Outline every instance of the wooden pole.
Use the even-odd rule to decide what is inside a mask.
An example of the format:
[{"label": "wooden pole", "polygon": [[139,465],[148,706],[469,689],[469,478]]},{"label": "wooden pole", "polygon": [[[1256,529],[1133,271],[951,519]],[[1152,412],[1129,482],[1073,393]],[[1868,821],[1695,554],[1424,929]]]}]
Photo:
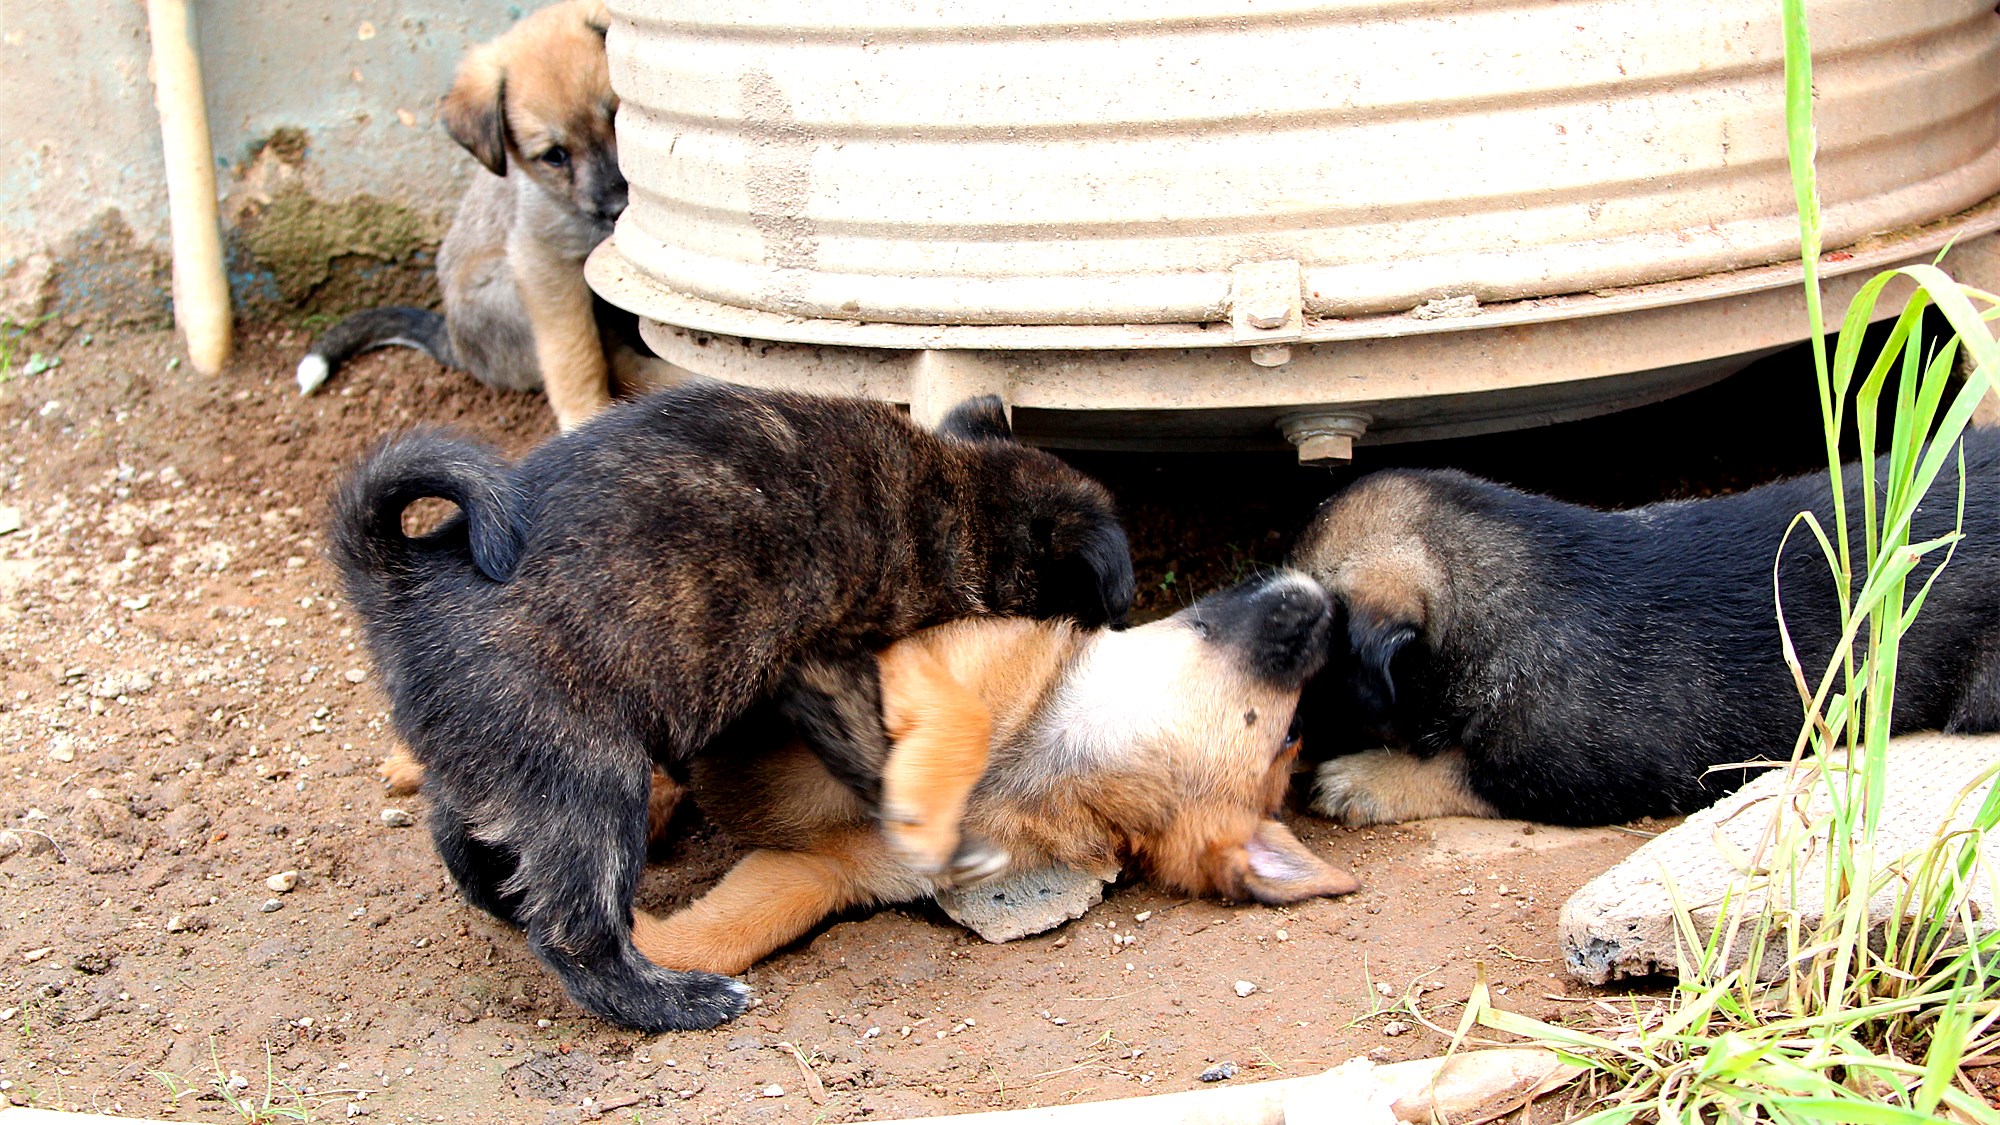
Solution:
[{"label": "wooden pole", "polygon": [[203,86],[191,0],[148,0],[153,73],[166,169],[170,217],[175,318],[183,332],[192,366],[205,375],[217,374],[229,358],[232,342],[230,298],[223,260],[212,149],[206,117]]}]

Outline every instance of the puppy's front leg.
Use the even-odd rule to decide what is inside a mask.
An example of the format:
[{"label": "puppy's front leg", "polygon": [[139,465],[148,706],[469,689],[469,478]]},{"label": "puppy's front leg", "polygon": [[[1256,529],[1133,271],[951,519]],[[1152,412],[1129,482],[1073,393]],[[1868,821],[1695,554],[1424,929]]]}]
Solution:
[{"label": "puppy's front leg", "polygon": [[960,825],[971,792],[985,768],[991,741],[991,718],[979,696],[957,681],[929,651],[907,641],[875,657],[865,654],[841,661],[815,660],[796,668],[780,692],[779,707],[830,772],[876,808],[889,846],[903,863],[927,875],[950,869],[957,881],[972,882],[994,874],[1007,863],[1007,852],[983,843],[960,840]]},{"label": "puppy's front leg", "polygon": [[987,766],[992,736],[991,714],[978,695],[955,679],[946,667],[923,647],[908,643],[888,649],[880,658],[884,726],[894,743],[882,775],[881,815],[884,834],[899,857],[921,872],[935,873],[949,865],[959,882],[974,882],[997,873],[1008,863],[1008,853],[990,845],[968,841],[961,848],[960,827],[970,795]]},{"label": "puppy's front leg", "polygon": [[1473,790],[1464,751],[1450,750],[1426,758],[1398,750],[1378,749],[1333,758],[1317,768],[1311,809],[1348,826],[1355,827],[1447,816],[1498,817],[1502,813]]},{"label": "puppy's front leg", "polygon": [[865,829],[841,834],[813,851],[756,850],[748,854],[711,890],[685,908],[663,919],[634,910],[633,943],[646,958],[663,967],[734,975],[805,934],[829,915],[849,907],[874,902],[909,900],[928,892],[929,885],[906,874],[899,874],[880,837]]},{"label": "puppy's front leg", "polygon": [[516,238],[510,243],[509,253],[535,343],[536,358],[547,396],[561,429],[570,429],[610,403],[610,374],[598,331],[592,296],[579,264],[533,238]]}]

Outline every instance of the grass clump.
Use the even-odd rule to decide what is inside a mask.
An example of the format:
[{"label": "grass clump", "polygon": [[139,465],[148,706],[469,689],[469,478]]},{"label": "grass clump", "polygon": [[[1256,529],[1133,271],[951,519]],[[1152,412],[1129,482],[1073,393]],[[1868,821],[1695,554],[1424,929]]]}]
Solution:
[{"label": "grass clump", "polygon": [[[2000,821],[1999,762],[1972,782],[1924,846],[1904,856],[1878,853],[1899,645],[1961,534],[1912,543],[1911,518],[1919,500],[1956,470],[1961,523],[1965,482],[1956,444],[2000,369],[2000,350],[1988,324],[2000,314],[2000,297],[1956,283],[1934,263],[1888,270],[1870,280],[1847,307],[1833,352],[1828,354],[1819,286],[1821,241],[1805,0],[1783,0],[1788,148],[1799,210],[1806,297],[1834,503],[1832,528],[1801,512],[1790,531],[1818,542],[1840,600],[1845,642],[1826,668],[1805,669],[1784,640],[1806,716],[1759,854],[1724,902],[1710,927],[1694,922],[1695,904],[1677,903],[1681,963],[1672,995],[1634,1005],[1622,1026],[1583,1029],[1550,1024],[1496,1008],[1483,983],[1476,987],[1459,1030],[1460,1041],[1476,1024],[1538,1041],[1589,1067],[1595,1087],[1587,1121],[2000,1122],[1963,1072],[1968,1065],[2000,1062],[2000,930],[1978,918],[1968,892],[1994,877],[1981,862],[1980,845]],[[1864,366],[1861,342],[1887,287],[1901,280],[1914,285],[1878,355]],[[1851,408],[1861,453],[1862,511],[1847,510],[1839,443]],[[1925,339],[1925,314],[1934,308],[1951,327],[1946,339]],[[1799,910],[1801,898],[1818,898],[1817,912]],[[1870,902],[1891,904],[1880,924]],[[1954,376],[1962,352],[1970,375]]]}]

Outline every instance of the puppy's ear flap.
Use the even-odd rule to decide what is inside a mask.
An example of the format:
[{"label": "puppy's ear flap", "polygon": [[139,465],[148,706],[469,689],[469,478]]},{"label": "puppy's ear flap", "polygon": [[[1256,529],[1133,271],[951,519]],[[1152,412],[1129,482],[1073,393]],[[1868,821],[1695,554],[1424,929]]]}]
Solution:
[{"label": "puppy's ear flap", "polygon": [[1249,868],[1243,880],[1243,888],[1250,898],[1267,905],[1283,905],[1315,897],[1344,895],[1358,890],[1361,884],[1353,875],[1324,861],[1275,818],[1264,818],[1244,846]]},{"label": "puppy's ear flap", "polygon": [[585,11],[584,20],[587,26],[601,36],[607,36],[611,20],[607,4],[603,3],[596,3],[588,6]]},{"label": "puppy's ear flap", "polygon": [[1356,701],[1367,713],[1387,715],[1396,703],[1397,687],[1392,668],[1397,656],[1420,636],[1415,623],[1398,620],[1386,620],[1362,613],[1351,613],[1349,620],[1349,646],[1354,660],[1355,690]]},{"label": "puppy's ear flap", "polygon": [[1014,434],[1003,402],[998,395],[984,395],[965,400],[950,410],[939,424],[935,432],[938,436],[949,440],[968,441],[991,440],[1014,440]]},{"label": "puppy's ear flap", "polygon": [[505,176],[508,162],[505,111],[505,74],[497,58],[489,50],[475,50],[463,63],[451,89],[440,102],[439,117],[449,135],[496,175]]},{"label": "puppy's ear flap", "polygon": [[1131,607],[1136,587],[1128,540],[1116,518],[1108,513],[1088,524],[1080,535],[1063,535],[1051,521],[1035,521],[1031,529],[1047,562],[1039,577],[1039,607],[1042,616],[1072,616],[1086,626],[1123,626]]}]

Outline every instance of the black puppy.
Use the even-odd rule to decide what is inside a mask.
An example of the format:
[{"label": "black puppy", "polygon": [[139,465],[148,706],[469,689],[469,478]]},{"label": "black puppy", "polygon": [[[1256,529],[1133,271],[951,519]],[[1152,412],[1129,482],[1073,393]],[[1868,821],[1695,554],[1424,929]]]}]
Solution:
[{"label": "black puppy", "polygon": [[[1826,474],[1776,483],[1731,496],[1601,513],[1451,472],[1392,471],[1367,476],[1325,503],[1292,554],[1292,565],[1316,576],[1343,606],[1345,642],[1308,693],[1306,745],[1345,754],[1318,767],[1314,808],[1351,826],[1444,815],[1505,816],[1568,824],[1596,824],[1697,809],[1743,783],[1747,770],[1705,772],[1725,763],[1788,758],[1804,719],[1801,701],[1783,657],[1772,584],[1774,558],[1792,516],[1808,508],[1835,535]],[[1901,648],[1894,730],[1990,731],[2000,723],[2000,433],[1974,430],[1965,437],[1965,535]],[[1779,576],[1786,619],[1804,669],[1815,686],[1840,637],[1835,586],[1816,542],[1803,527],[1790,540]],[[1949,531],[1957,505],[1957,472],[1949,466],[1917,512],[1911,538],[1921,542]],[[1844,471],[1849,517],[1860,526],[1862,486],[1858,465]],[[1942,552],[1920,566],[1909,587],[1913,594]]]},{"label": "black puppy", "polygon": [[[407,437],[376,451],[345,482],[334,501],[330,546],[382,673],[397,728],[425,769],[435,845],[468,900],[525,928],[531,947],[583,1008],[645,1031],[712,1027],[742,1010],[746,988],[727,977],[665,970],[631,946],[632,901],[645,849],[651,763],[677,773],[731,724],[779,694],[790,673],[810,660],[817,678],[789,696],[802,726],[856,720],[828,700],[874,697],[873,650],[945,619],[985,613],[1071,616],[1092,625],[1122,618],[1134,592],[1129,550],[1106,491],[1053,458],[1014,442],[997,399],[966,402],[931,436],[882,403],[751,391],[702,381],[617,405],[508,466],[489,448],[431,433]],[[461,511],[429,535],[407,538],[400,522],[407,506],[425,496],[451,500]],[[834,731],[829,746],[880,747],[879,713],[862,709],[869,731]],[[835,774],[867,786],[871,761],[836,760]],[[828,668],[846,669],[852,684],[824,683]]]}]

